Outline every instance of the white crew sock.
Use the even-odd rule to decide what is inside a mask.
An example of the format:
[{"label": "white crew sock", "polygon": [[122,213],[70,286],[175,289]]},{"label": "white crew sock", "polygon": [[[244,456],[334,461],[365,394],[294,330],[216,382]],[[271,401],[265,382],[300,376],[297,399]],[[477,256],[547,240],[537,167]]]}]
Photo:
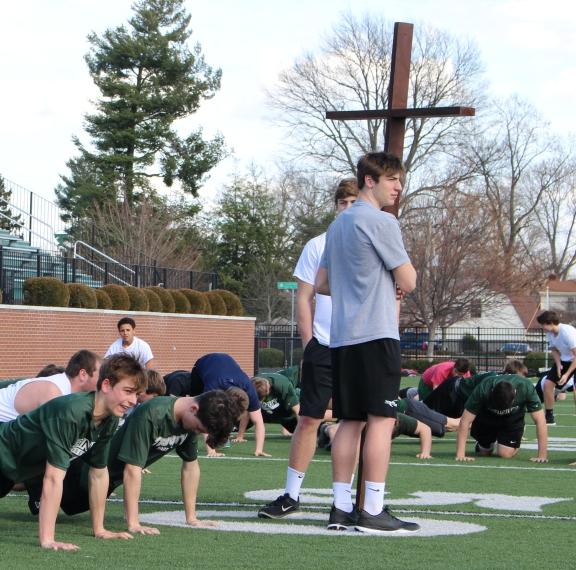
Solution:
[{"label": "white crew sock", "polygon": [[294,500],[298,500],[299,498],[300,491],[304,478],[305,474],[304,472],[300,472],[288,466],[287,471],[285,493],[288,493],[290,497]]},{"label": "white crew sock", "polygon": [[363,510],[374,516],[379,514],[382,512],[384,504],[384,498],[385,482],[380,483],[365,481],[365,494]]},{"label": "white crew sock", "polygon": [[351,483],[333,482],[333,487],[334,503],[335,507],[339,509],[348,513],[352,512],[353,506],[351,495]]}]

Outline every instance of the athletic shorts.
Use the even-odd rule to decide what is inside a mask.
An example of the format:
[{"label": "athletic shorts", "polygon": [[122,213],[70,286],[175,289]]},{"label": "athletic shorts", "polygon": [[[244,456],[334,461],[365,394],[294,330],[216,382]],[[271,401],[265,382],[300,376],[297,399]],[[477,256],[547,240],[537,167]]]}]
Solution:
[{"label": "athletic shorts", "polygon": [[516,416],[509,418],[501,418],[495,419],[490,416],[479,415],[473,420],[471,431],[471,435],[479,444],[482,448],[489,449],[494,442],[504,446],[516,449],[520,447],[524,429],[524,415]]},{"label": "athletic shorts", "polygon": [[[550,370],[546,374],[548,380],[554,383],[554,384],[558,384],[560,379],[557,373],[557,369],[555,365],[550,368]],[[562,371],[562,376],[566,372],[572,363],[573,362],[567,361],[561,361]],[[568,378],[567,383],[573,376],[574,378],[574,373]],[[561,385],[557,387],[562,388]]]},{"label": "athletic shorts", "polygon": [[445,431],[447,420],[446,416],[429,408],[424,402],[412,399],[406,401],[406,407],[405,414],[425,424],[430,427],[432,435],[436,437],[442,437],[445,435]]},{"label": "athletic shorts", "polygon": [[5,496],[11,491],[15,484],[12,480],[6,477],[0,472],[0,498]]},{"label": "athletic shorts", "polygon": [[466,400],[459,392],[460,377],[453,377],[446,380],[430,393],[423,401],[429,408],[448,417],[459,418],[463,413]]},{"label": "athletic shorts", "polygon": [[341,420],[366,421],[368,415],[396,418],[397,410],[395,401],[398,397],[401,377],[401,363],[400,344],[398,340],[386,338],[332,349],[332,361],[334,382],[333,387],[333,415]]},{"label": "athletic shorts", "polygon": [[323,418],[332,397],[332,371],[331,352],[329,348],[319,343],[317,339],[313,337],[305,347],[303,355],[300,391],[300,410],[299,415],[318,419]]}]

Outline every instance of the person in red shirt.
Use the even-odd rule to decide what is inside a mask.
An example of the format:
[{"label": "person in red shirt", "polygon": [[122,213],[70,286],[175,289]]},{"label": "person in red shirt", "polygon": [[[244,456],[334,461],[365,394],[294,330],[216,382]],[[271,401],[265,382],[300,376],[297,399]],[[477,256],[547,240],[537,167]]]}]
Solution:
[{"label": "person in red shirt", "polygon": [[470,377],[471,374],[469,369],[470,365],[468,359],[463,358],[459,358],[454,361],[449,361],[441,362],[430,367],[423,372],[418,388],[418,396],[421,401],[446,380],[452,377]]}]

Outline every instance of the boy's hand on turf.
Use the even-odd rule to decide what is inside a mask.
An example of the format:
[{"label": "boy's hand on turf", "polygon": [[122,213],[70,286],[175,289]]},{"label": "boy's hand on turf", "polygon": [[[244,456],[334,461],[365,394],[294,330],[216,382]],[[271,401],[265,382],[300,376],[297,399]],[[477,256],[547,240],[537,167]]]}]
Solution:
[{"label": "boy's hand on turf", "polygon": [[531,463],[532,462],[539,463],[548,463],[548,459],[543,457],[532,457],[534,458],[530,458]]},{"label": "boy's hand on turf", "polygon": [[52,550],[60,550],[75,551],[80,549],[80,547],[76,545],[71,543],[67,543],[51,541],[40,545],[42,548]]},{"label": "boy's hand on turf", "polygon": [[263,451],[258,451],[253,454],[257,457],[272,457],[272,455],[267,453]]},{"label": "boy's hand on turf", "polygon": [[114,532],[106,530],[102,530],[95,534],[96,538],[105,540],[112,539],[122,539],[126,540],[129,539],[133,539],[133,535],[128,532]]},{"label": "boy's hand on turf", "polygon": [[427,453],[418,453],[416,456],[416,458],[421,459],[432,459],[432,458],[431,454]]},{"label": "boy's hand on turf", "polygon": [[160,531],[156,528],[152,527],[148,527],[140,525],[136,525],[138,526],[133,526],[128,528],[129,532],[134,534],[151,535],[159,535]]},{"label": "boy's hand on turf", "polygon": [[214,450],[210,451],[208,451],[206,455],[208,457],[225,457],[225,454]]},{"label": "boy's hand on turf", "polygon": [[206,520],[192,519],[194,520],[187,521],[187,524],[193,527],[198,528],[212,528],[220,526],[218,521]]},{"label": "boy's hand on turf", "polygon": [[466,456],[456,456],[455,459],[456,461],[463,462],[470,462],[475,461],[475,459],[474,457]]}]

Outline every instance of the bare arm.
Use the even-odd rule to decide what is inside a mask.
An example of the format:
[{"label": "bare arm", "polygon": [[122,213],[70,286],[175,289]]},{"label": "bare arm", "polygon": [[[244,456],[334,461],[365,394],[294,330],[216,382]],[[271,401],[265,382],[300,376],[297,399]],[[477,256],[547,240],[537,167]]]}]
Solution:
[{"label": "bare arm", "polygon": [[217,522],[206,520],[202,521],[197,518],[196,511],[196,503],[200,477],[200,469],[198,461],[183,461],[181,471],[181,484],[183,501],[185,510],[186,524],[200,528],[212,527],[217,526]]},{"label": "bare arm", "polygon": [[146,364],[146,368],[149,369],[153,369],[154,367],[154,359],[150,359]]},{"label": "bare arm", "polygon": [[548,461],[547,451],[548,439],[548,434],[544,411],[542,409],[531,413],[532,418],[536,426],[538,446],[538,456],[531,458],[531,461],[539,463],[547,463]]},{"label": "bare arm", "polygon": [[20,389],[15,396],[14,405],[15,410],[21,415],[35,409],[41,405],[54,398],[61,396],[62,392],[54,383],[45,381],[35,381],[27,384]]},{"label": "bare arm", "polygon": [[126,521],[129,532],[147,535],[155,535],[159,534],[159,530],[152,527],[141,526],[139,519],[139,500],[141,491],[142,469],[140,466],[125,464],[123,475],[124,491],[124,508]]},{"label": "bare arm", "polygon": [[315,292],[325,295],[330,295],[330,292],[327,269],[324,267],[320,267],[316,275],[315,284]]},{"label": "bare arm", "polygon": [[392,271],[397,287],[405,294],[409,293],[415,289],[417,276],[415,269],[410,262],[401,265]]},{"label": "bare arm", "polygon": [[420,459],[430,459],[432,458],[431,454],[432,438],[431,430],[429,426],[419,421],[418,420],[417,426],[415,433],[420,439],[420,453],[416,457]]},{"label": "bare arm", "polygon": [[104,539],[129,539],[133,537],[127,532],[114,532],[106,530],[104,526],[104,517],[107,494],[109,482],[109,476],[107,467],[101,468],[90,467],[89,472],[89,499],[94,537]]},{"label": "bare arm", "polygon": [[574,372],[576,368],[576,348],[571,348],[572,357],[572,361],[569,367],[565,373],[560,376],[559,380],[558,385],[562,386],[566,383]]},{"label": "bare arm", "polygon": [[254,454],[255,456],[270,457],[270,455],[264,452],[265,432],[265,428],[261,410],[259,409],[249,413],[250,419],[254,425],[255,429],[255,441],[256,445]]},{"label": "bare arm", "polygon": [[474,461],[474,457],[468,457],[465,452],[466,448],[466,442],[471,425],[476,416],[467,410],[465,410],[461,418],[457,433],[457,440],[456,461]]},{"label": "bare arm", "polygon": [[315,295],[314,286],[297,278],[298,286],[296,294],[296,317],[298,329],[302,342],[304,348],[311,339],[313,335],[314,301]]},{"label": "bare arm", "polygon": [[40,504],[39,521],[39,540],[42,548],[54,550],[79,550],[78,546],[74,544],[58,542],[55,539],[55,527],[63,490],[63,482],[66,472],[47,463],[43,480],[43,486]]}]

